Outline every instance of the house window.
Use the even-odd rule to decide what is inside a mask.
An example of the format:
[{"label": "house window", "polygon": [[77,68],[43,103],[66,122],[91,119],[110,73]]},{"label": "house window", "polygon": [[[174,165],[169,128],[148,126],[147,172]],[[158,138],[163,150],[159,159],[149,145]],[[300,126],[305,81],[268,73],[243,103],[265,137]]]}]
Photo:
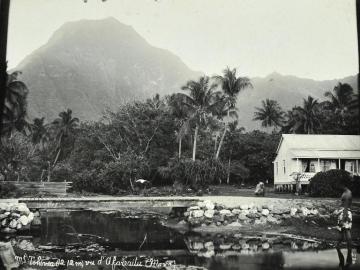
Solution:
[{"label": "house window", "polygon": [[315,173],[316,171],[315,165],[316,164],[312,163],[310,165],[310,172]]},{"label": "house window", "polygon": [[285,162],[285,160],[283,160],[283,169],[284,175],[286,173]]}]

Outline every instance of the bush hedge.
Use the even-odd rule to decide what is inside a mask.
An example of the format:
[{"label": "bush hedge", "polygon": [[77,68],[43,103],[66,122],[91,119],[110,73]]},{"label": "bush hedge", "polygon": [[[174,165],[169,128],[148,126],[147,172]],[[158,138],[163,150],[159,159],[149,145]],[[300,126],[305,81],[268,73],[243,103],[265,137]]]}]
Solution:
[{"label": "bush hedge", "polygon": [[348,187],[352,192],[353,196],[358,197],[360,196],[360,176],[351,176],[351,174],[346,171],[342,170],[335,169],[324,172],[318,172],[310,181],[309,188],[309,192],[310,196],[317,197],[340,197],[343,191],[343,186]]}]

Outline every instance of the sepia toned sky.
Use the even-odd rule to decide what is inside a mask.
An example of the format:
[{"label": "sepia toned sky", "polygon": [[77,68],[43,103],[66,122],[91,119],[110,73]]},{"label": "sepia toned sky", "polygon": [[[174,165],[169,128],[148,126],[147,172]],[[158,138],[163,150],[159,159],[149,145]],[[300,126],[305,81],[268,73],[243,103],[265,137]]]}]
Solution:
[{"label": "sepia toned sky", "polygon": [[322,80],[338,78],[358,73],[358,62],[355,0],[156,0],[108,0],[104,3],[100,0],[90,0],[86,3],[81,0],[11,0],[11,6],[9,28],[8,55],[9,67],[13,68],[27,55],[45,43],[56,29],[66,22],[84,19],[100,19],[112,16],[121,22],[130,25],[152,45],[169,50],[179,56],[191,69],[201,71],[211,75],[219,73],[227,66],[238,68],[241,75],[254,76],[264,76],[275,71],[281,73]]}]

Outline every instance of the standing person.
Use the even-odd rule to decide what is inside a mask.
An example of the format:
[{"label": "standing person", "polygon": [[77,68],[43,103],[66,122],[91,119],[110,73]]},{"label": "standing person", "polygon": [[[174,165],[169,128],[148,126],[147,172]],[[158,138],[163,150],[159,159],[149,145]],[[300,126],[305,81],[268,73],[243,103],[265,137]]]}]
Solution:
[{"label": "standing person", "polygon": [[336,248],[337,249],[340,261],[340,265],[343,266],[344,264],[344,258],[341,252],[340,247],[341,243],[345,240],[347,245],[347,249],[348,253],[347,254],[346,265],[352,265],[352,242],[351,238],[352,218],[351,208],[352,202],[352,194],[350,190],[346,187],[343,188],[343,193],[341,197],[341,208],[337,211],[338,217],[337,228],[340,232],[339,239]]}]

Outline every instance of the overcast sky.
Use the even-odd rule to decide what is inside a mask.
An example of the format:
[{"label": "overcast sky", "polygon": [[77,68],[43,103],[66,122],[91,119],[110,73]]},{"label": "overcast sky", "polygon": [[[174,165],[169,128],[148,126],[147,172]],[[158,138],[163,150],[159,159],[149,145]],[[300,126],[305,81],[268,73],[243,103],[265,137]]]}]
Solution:
[{"label": "overcast sky", "polygon": [[83,19],[101,19],[111,16],[126,24],[130,25],[152,45],[169,50],[179,56],[191,69],[202,71],[210,75],[221,72],[226,66],[237,67],[241,75],[254,76],[264,76],[275,71],[282,73],[321,80],[339,78],[358,73],[358,63],[355,0],[156,0],[108,0],[104,2],[97,0],[89,0],[86,4],[81,0],[12,0],[11,5],[9,29],[8,56],[10,69],[15,67],[26,55],[46,43],[55,30],[68,21]]}]

